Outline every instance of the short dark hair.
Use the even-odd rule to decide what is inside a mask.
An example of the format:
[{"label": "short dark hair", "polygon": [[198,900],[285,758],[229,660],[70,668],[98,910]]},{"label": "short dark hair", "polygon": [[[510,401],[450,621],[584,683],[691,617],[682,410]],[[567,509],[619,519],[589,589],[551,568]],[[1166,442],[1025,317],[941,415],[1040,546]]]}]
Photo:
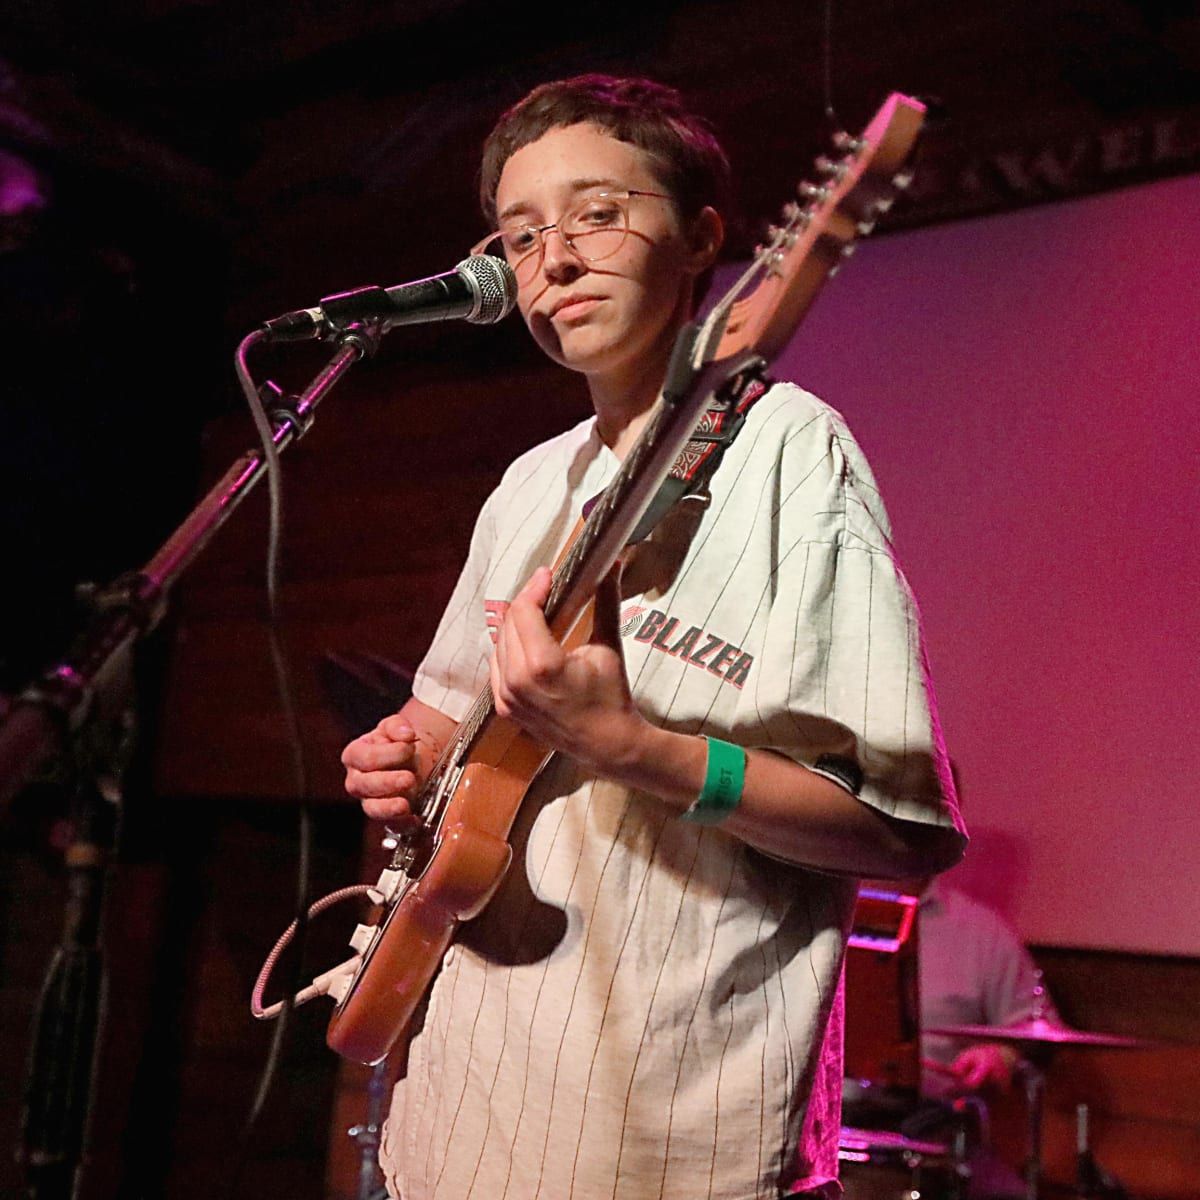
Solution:
[{"label": "short dark hair", "polygon": [[542,137],[549,129],[591,123],[613,137],[643,150],[650,158],[667,192],[674,198],[684,219],[692,219],[707,205],[723,212],[727,205],[731,170],[726,156],[707,121],[688,109],[677,89],[645,78],[622,78],[600,74],[587,74],[540,85],[502,115],[484,143],[480,177],[480,201],[487,222],[496,225],[496,194],[503,167],[514,152]]}]

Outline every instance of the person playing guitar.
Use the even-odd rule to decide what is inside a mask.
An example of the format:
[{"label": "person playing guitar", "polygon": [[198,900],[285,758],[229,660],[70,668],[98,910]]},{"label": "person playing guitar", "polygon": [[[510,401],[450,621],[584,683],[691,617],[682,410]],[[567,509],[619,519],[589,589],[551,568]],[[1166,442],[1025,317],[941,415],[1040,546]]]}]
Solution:
[{"label": "person playing guitar", "polygon": [[380,1154],[390,1188],[406,1200],[594,1200],[599,1197],[733,1200],[836,1192],[841,1072],[839,974],[858,878],[932,874],[955,863],[965,842],[928,680],[915,605],[892,554],[886,517],[867,464],[839,415],[792,383],[751,388],[744,424],[699,498],[677,503],[598,588],[590,640],[564,646],[544,618],[553,561],[588,502],[602,492],[640,436],[663,386],[674,342],[720,249],[727,160],[711,133],[670,88],[650,81],[591,75],[540,86],[504,115],[484,145],[481,199],[495,233],[476,248],[506,258],[517,274],[519,310],[536,342],[554,362],[585,375],[596,415],[516,459],[480,512],[466,564],[405,707],[345,748],[346,787],[369,815],[401,831],[416,820],[409,805],[479,691],[490,682],[495,709],[554,754],[531,781],[511,836],[514,858],[495,896],[449,948],[410,1043],[407,1073],[396,1088]]}]

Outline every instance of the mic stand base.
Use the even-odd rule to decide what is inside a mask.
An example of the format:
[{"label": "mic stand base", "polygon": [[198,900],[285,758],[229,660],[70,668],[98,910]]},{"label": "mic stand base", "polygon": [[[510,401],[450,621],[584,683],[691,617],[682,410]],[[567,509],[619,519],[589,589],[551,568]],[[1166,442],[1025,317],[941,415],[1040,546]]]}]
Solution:
[{"label": "mic stand base", "polygon": [[[116,847],[120,797],[111,790],[113,775],[107,773],[104,791],[89,779],[81,778],[75,785],[71,811],[72,839],[66,850],[67,890],[61,939],[48,966],[35,1015],[22,1112],[19,1160],[25,1165],[26,1195],[33,1200],[70,1200],[76,1193],[86,1159],[86,1141],[98,1051],[105,1015],[107,982],[100,931],[111,859]],[[125,759],[129,749],[128,741],[111,751]]]}]

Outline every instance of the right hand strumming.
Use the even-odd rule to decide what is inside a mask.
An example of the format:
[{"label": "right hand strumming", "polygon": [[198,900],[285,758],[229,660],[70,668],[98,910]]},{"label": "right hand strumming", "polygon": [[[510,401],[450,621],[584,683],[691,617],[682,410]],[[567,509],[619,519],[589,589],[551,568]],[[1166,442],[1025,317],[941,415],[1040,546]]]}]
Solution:
[{"label": "right hand strumming", "polygon": [[386,821],[392,827],[402,829],[416,822],[409,806],[419,787],[416,771],[417,735],[409,722],[399,713],[385,718],[372,730],[349,743],[342,753],[341,761],[346,770],[345,787],[347,792],[359,800],[366,815],[373,819]]}]

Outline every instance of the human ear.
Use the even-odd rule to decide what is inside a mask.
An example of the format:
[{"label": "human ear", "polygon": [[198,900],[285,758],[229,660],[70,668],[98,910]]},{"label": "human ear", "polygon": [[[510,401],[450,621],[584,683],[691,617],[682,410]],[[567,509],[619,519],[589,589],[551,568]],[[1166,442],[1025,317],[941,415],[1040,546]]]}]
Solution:
[{"label": "human ear", "polygon": [[692,223],[688,240],[690,256],[690,267],[697,276],[714,264],[725,237],[724,223],[719,213],[710,206],[705,206]]}]

